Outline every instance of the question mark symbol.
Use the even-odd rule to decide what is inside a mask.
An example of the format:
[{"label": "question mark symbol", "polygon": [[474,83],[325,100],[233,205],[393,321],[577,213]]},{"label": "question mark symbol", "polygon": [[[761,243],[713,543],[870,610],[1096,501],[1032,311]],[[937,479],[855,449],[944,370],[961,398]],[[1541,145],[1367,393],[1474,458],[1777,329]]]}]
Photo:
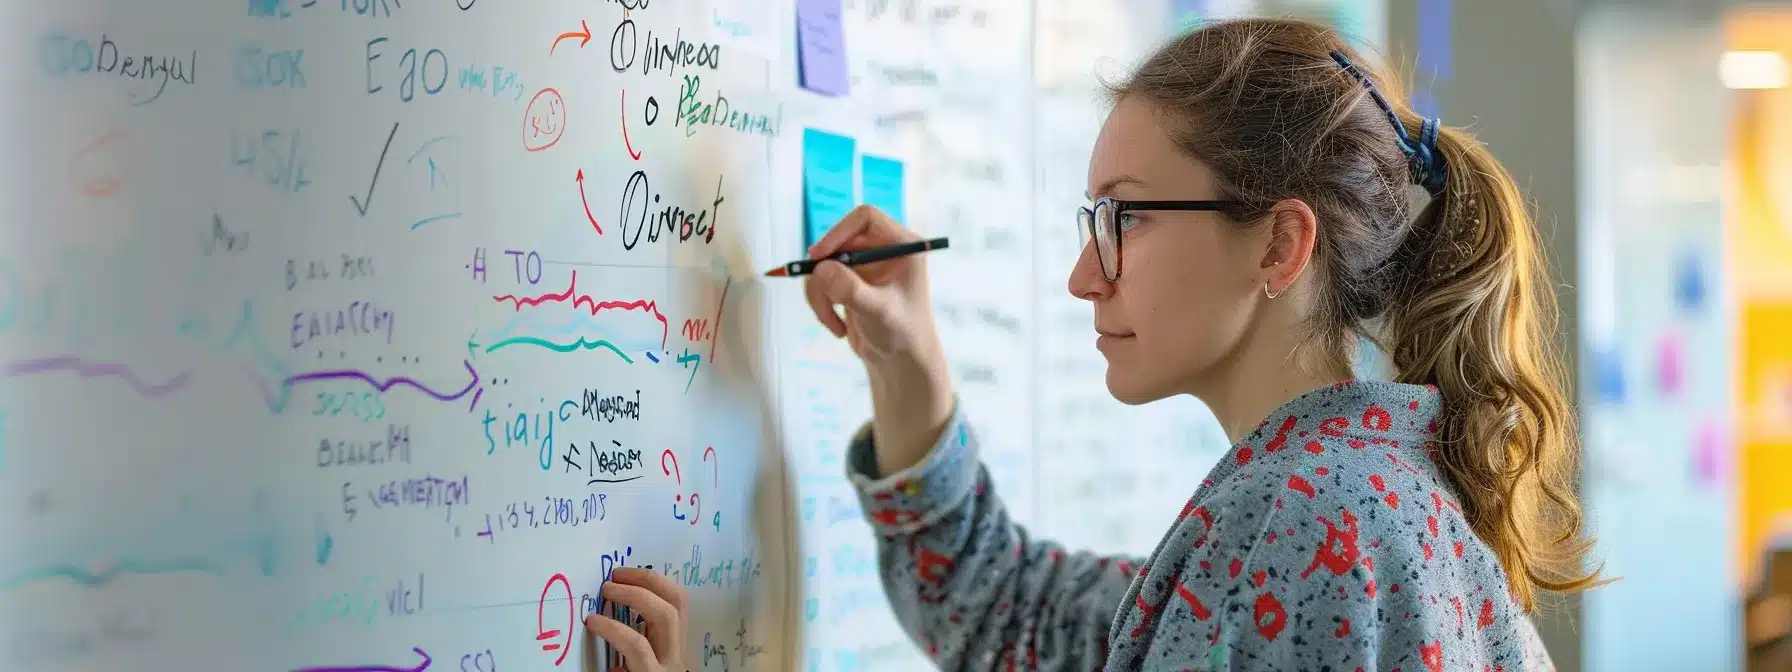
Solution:
[{"label": "question mark symbol", "polygon": [[[663,451],[661,459],[662,470],[665,475],[674,475],[678,484],[682,485],[682,480],[680,475],[676,456],[670,448]],[[669,470],[666,465],[668,458],[671,460],[671,467]]]},{"label": "question mark symbol", "polygon": [[[662,452],[661,462],[663,473],[674,476],[678,484],[682,487],[682,479],[675,454],[671,449],[667,449]],[[679,513],[677,503],[672,507],[674,520],[687,520],[687,515]],[[675,495],[675,501],[680,503],[684,501],[683,493]],[[695,494],[693,493],[691,505],[697,505]],[[671,468],[667,468],[668,457],[671,461]]]}]

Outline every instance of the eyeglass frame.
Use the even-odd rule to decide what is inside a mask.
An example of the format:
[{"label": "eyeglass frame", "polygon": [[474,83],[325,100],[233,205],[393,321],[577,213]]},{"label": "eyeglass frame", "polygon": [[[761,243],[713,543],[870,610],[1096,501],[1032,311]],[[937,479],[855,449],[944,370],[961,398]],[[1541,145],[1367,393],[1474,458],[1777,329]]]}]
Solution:
[{"label": "eyeglass frame", "polygon": [[[1078,217],[1089,238],[1083,244],[1097,244],[1097,262],[1108,282],[1116,282],[1121,274],[1123,236],[1118,228],[1121,217],[1131,211],[1219,212],[1231,216],[1241,215],[1246,209],[1244,202],[1232,200],[1126,200],[1109,197],[1100,197],[1087,206],[1078,206]],[[1110,274],[1101,258],[1096,228],[1098,219],[1096,215],[1097,209],[1105,206],[1113,210],[1113,235],[1115,251],[1114,269]]]}]

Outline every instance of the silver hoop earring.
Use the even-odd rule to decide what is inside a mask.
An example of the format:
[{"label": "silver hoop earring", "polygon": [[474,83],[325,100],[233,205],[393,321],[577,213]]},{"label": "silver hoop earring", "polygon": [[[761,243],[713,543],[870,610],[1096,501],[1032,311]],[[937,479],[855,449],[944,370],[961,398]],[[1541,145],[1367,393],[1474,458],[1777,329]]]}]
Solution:
[{"label": "silver hoop earring", "polygon": [[1263,285],[1265,297],[1269,299],[1274,299],[1278,297],[1282,292],[1278,292],[1272,293],[1269,289],[1269,283],[1267,282]]}]

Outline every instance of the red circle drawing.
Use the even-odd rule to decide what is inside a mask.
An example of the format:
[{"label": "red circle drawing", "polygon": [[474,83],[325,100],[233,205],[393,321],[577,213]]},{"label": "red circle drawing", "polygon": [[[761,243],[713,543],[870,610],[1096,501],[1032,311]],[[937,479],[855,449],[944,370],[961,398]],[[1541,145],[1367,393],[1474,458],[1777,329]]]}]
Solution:
[{"label": "red circle drawing", "polygon": [[524,148],[531,152],[543,151],[555,145],[564,133],[567,117],[565,103],[559,92],[552,88],[544,88],[535,94],[527,106],[522,128],[522,137]]},{"label": "red circle drawing", "polygon": [[[554,665],[561,665],[569,653],[574,627],[574,606],[569,581],[563,574],[556,573],[546,583],[538,604],[538,634],[535,641],[542,642],[541,649],[547,652],[560,651]],[[549,600],[549,594],[556,583],[560,583],[565,592],[568,609],[568,621],[563,629],[548,629],[545,622],[545,613]]]},{"label": "red circle drawing", "polygon": [[129,170],[134,147],[129,134],[123,131],[114,131],[91,140],[76,150],[70,158],[69,167],[70,178],[83,193],[92,197],[105,197],[118,192],[123,186],[124,175]]}]

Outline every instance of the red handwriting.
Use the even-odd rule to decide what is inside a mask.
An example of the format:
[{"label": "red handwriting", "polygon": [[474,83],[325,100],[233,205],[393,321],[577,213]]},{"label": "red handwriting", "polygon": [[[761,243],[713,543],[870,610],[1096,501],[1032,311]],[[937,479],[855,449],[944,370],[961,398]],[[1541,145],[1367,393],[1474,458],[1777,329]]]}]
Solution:
[{"label": "red handwriting", "polygon": [[522,130],[525,150],[532,152],[542,151],[552,147],[559,141],[564,132],[567,116],[564,100],[559,92],[552,88],[543,88],[532,98],[526,109]]},{"label": "red handwriting", "polygon": [[681,331],[685,337],[692,341],[704,341],[708,336],[708,319],[697,318],[697,319],[685,319]]}]

